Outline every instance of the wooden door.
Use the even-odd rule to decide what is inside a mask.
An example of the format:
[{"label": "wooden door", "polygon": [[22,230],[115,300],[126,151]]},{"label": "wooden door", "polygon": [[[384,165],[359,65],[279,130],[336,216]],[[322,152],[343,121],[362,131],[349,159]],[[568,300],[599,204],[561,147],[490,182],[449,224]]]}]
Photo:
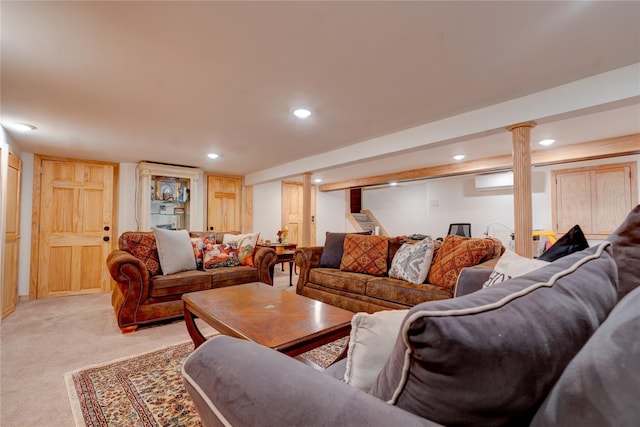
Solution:
[{"label": "wooden door", "polygon": [[[303,200],[304,192],[302,183],[282,182],[282,226],[286,225],[289,229],[287,243],[300,245],[302,241],[303,207]],[[315,221],[315,186],[312,186],[311,197],[311,230],[311,245],[315,245],[316,238]]]},{"label": "wooden door", "polygon": [[9,152],[9,157],[7,179],[7,186],[5,236],[5,244],[2,292],[2,319],[15,310],[18,294],[18,259],[20,236],[20,196],[21,174],[21,160],[13,154]]},{"label": "wooden door", "polygon": [[40,171],[39,208],[38,259],[36,294],[38,298],[110,291],[111,281],[106,266],[106,259],[112,247],[115,212],[114,194],[116,165],[111,164],[66,160],[42,159]]},{"label": "wooden door", "polygon": [[207,217],[207,229],[211,231],[242,231],[242,178],[214,176],[210,175],[207,179],[208,188]]}]

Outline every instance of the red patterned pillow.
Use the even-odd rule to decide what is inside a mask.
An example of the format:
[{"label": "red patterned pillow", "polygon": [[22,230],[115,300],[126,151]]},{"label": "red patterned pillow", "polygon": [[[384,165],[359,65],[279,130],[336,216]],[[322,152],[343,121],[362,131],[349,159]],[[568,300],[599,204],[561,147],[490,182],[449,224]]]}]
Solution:
[{"label": "red patterned pillow", "polygon": [[381,236],[375,236],[352,234],[346,234],[344,242],[344,251],[341,261],[340,270],[354,272],[365,273],[377,276],[382,276],[386,275],[388,268],[387,262],[389,247],[389,239]]},{"label": "red patterned pillow", "polygon": [[206,235],[194,236],[192,232],[190,238],[193,249],[197,267],[199,270],[203,270],[203,262],[204,254],[205,250],[208,246],[216,244],[217,240],[215,235]]},{"label": "red patterned pillow", "polygon": [[437,252],[430,268],[427,281],[431,284],[447,288],[453,288],[457,281],[458,276],[462,268],[476,265],[483,261],[489,256],[493,256],[496,250],[494,240],[487,238],[471,238],[454,235],[448,235]]},{"label": "red patterned pillow", "polygon": [[120,236],[119,243],[120,249],[130,253],[144,263],[152,276],[162,274],[161,268],[159,260],[155,236],[153,232],[125,232]]},{"label": "red patterned pillow", "polygon": [[240,262],[238,258],[238,253],[236,249],[230,245],[222,243],[224,244],[211,244],[207,245],[204,251],[204,269],[209,269],[221,267],[227,267],[240,265]]}]

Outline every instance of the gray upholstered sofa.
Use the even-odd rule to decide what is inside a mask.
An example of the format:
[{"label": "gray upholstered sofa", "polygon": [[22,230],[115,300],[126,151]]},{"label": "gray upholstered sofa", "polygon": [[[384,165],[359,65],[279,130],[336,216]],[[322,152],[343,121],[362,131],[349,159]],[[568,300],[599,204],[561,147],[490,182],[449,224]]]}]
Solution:
[{"label": "gray upholstered sofa", "polygon": [[330,425],[409,426],[457,425],[490,426],[524,425],[545,426],[635,426],[640,418],[640,327],[640,276],[637,272],[640,264],[640,206],[637,206],[608,242],[567,256],[524,275],[461,297],[422,303],[410,309],[404,319],[390,354],[370,390],[364,391],[340,381],[347,359],[321,372],[277,352],[250,342],[223,336],[211,339],[189,357],[183,367],[185,383],[205,426],[233,425],[240,426],[326,426]]}]

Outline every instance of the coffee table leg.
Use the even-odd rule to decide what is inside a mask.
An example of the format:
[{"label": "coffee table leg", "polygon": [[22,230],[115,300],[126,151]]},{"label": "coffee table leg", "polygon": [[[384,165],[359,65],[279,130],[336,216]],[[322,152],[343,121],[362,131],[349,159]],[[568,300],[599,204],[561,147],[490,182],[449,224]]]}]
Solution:
[{"label": "coffee table leg", "polygon": [[188,308],[185,303],[184,310],[184,316],[187,330],[194,343],[194,348],[197,348],[206,341],[206,339],[199,330],[195,322],[195,316]]}]

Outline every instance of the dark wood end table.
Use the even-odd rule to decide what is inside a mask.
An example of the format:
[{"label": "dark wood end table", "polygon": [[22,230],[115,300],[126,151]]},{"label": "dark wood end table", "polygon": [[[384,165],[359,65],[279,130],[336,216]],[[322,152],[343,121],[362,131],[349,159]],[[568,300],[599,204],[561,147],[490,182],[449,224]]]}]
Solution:
[{"label": "dark wood end table", "polygon": [[224,335],[246,339],[264,345],[291,356],[296,356],[312,349],[349,335],[351,328],[351,320],[354,313],[334,306],[260,283],[259,282],[245,284],[183,294],[185,324],[196,348],[206,340],[193,320],[197,316]]}]

